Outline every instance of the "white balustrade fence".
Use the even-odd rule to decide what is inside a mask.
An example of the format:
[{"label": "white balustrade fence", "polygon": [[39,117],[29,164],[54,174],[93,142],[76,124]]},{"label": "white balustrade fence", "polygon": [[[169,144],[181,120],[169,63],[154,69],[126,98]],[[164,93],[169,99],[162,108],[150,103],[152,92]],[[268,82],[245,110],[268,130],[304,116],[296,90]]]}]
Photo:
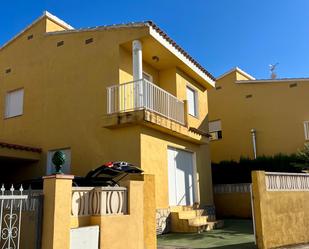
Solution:
[{"label": "white balustrade fence", "polygon": [[79,216],[84,216],[95,215],[99,216],[106,215],[122,215],[127,213],[127,188],[123,187],[73,187],[72,196],[72,215],[76,217]]},{"label": "white balustrade fence", "polygon": [[238,184],[220,184],[214,185],[214,193],[245,193],[250,192],[250,183],[240,183]]},{"label": "white balustrade fence", "polygon": [[309,191],[309,174],[287,173],[266,172],[265,174],[266,186],[267,191]]},{"label": "white balustrade fence", "polygon": [[136,81],[114,85],[107,88],[107,113],[109,114],[132,111],[142,109],[146,109],[161,115],[165,117],[181,124],[184,124],[184,102],[178,99],[174,96],[146,79]]}]

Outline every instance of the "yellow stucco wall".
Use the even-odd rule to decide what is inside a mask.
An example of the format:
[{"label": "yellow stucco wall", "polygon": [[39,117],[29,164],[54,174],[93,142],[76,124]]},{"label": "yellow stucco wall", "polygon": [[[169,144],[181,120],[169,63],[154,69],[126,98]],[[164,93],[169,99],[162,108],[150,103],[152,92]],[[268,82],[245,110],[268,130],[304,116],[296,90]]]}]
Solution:
[{"label": "yellow stucco wall", "polygon": [[216,213],[217,217],[226,217],[233,218],[231,217],[244,218],[251,218],[252,216],[251,200],[250,193],[244,192],[246,193],[240,193],[237,192],[233,193],[215,193],[214,196],[214,202],[216,210]]},{"label": "yellow stucco wall", "polygon": [[[106,35],[101,32],[85,32],[60,35],[49,35],[44,33],[46,29],[56,30],[55,25],[47,24],[43,19],[23,34],[6,47],[0,51],[0,78],[1,82],[0,89],[0,95],[4,98],[7,91],[19,88],[24,88],[24,115],[4,120],[3,111],[0,112],[0,140],[13,143],[43,148],[42,160],[37,166],[24,169],[23,176],[25,178],[46,174],[46,154],[49,149],[71,148],[71,174],[82,175],[106,161],[115,160],[127,160],[139,165],[139,138],[134,127],[123,130],[112,131],[101,127],[101,119],[106,110],[106,86],[119,83],[119,48],[117,44],[144,35],[144,31],[139,29],[128,32],[116,31]],[[91,38],[95,39],[93,43],[85,45],[85,39]],[[57,41],[65,41],[63,46],[57,48]],[[4,101],[0,102],[0,110],[4,110]],[[27,41],[27,36],[33,33],[33,39]],[[11,68],[11,73],[5,74],[6,68]],[[123,143],[124,140],[132,142],[129,144]]]},{"label": "yellow stucco wall", "polygon": [[73,176],[59,175],[54,176],[50,176],[44,179],[44,185],[43,192],[44,196],[43,213],[44,213],[42,225],[42,249],[55,249],[62,248],[66,249],[70,248],[70,240],[71,212],[72,200],[71,202],[72,190],[72,182]]},{"label": "yellow stucco wall", "polygon": [[[135,39],[142,39],[150,35],[147,27],[127,29],[114,29],[78,32],[58,33],[45,33],[49,32],[64,29],[50,20],[44,18],[21,35],[8,45],[0,50],[0,95],[3,99],[7,92],[19,88],[24,88],[24,110],[22,116],[4,119],[3,111],[0,111],[0,140],[18,144],[40,147],[43,151],[40,162],[29,167],[22,169],[23,174],[15,174],[17,180],[34,177],[46,174],[47,150],[71,148],[71,174],[78,175],[85,175],[89,170],[98,166],[107,161],[128,161],[142,167],[146,173],[156,174],[156,179],[161,185],[156,184],[157,205],[161,207],[167,207],[167,146],[172,145],[181,148],[190,149],[197,153],[197,162],[200,181],[202,203],[212,203],[212,194],[208,145],[198,145],[173,136],[138,125],[109,129],[102,127],[102,118],[106,113],[106,86],[132,81],[132,60],[131,53],[124,44],[130,44]],[[174,63],[164,68],[155,67],[148,61],[144,61],[143,66],[145,71],[153,76],[154,82],[182,100],[186,100],[186,85],[189,84],[198,91],[199,118],[188,117],[188,125],[208,132],[206,122],[208,113],[207,96],[207,90],[181,70]],[[157,148],[162,154],[152,154],[152,148]],[[93,42],[86,45],[85,40],[93,37]],[[153,163],[160,163],[157,170],[153,167]],[[0,104],[0,110],[4,110],[4,100]],[[173,59],[170,61],[176,61],[172,54],[164,52]],[[11,68],[11,73],[5,74],[6,68]],[[56,46],[59,41],[65,42],[62,46]],[[34,37],[30,40],[26,39],[30,34]],[[144,52],[150,54],[145,45]],[[160,185],[164,191],[158,191]]]},{"label": "yellow stucco wall", "polygon": [[266,191],[265,172],[257,171],[252,173],[252,183],[254,202],[254,206],[255,220],[257,236],[258,248],[265,249],[273,248],[288,245],[307,243],[309,243],[309,191]]},{"label": "yellow stucco wall", "polygon": [[[125,248],[130,249],[144,249],[144,227],[143,220],[144,216],[143,207],[144,203],[143,190],[143,181],[131,181],[127,183],[129,194],[128,202],[129,201],[129,215],[109,216],[91,216],[91,225],[100,225],[100,249],[108,249],[112,248],[117,249],[121,249]],[[155,247],[148,247],[152,249],[155,249]]]},{"label": "yellow stucco wall", "polygon": [[158,131],[149,128],[143,127],[141,138],[141,161],[142,169],[148,174],[152,174],[156,175],[156,198],[157,208],[166,208],[169,206],[168,195],[168,152],[167,150],[169,146],[174,148],[183,149],[195,153],[198,178],[203,180],[198,182],[201,205],[209,204],[208,205],[214,204],[213,203],[211,170],[210,166],[208,146],[206,145],[202,146],[184,141],[169,135],[162,134]]},{"label": "yellow stucco wall", "polygon": [[[248,79],[243,75],[235,71],[218,80],[216,86],[222,88],[218,90],[214,89],[209,90],[209,121],[220,119],[222,124],[222,139],[210,142],[212,162],[218,162],[224,160],[239,160],[240,156],[253,157],[253,153],[252,138],[250,132],[252,128],[256,129],[257,155],[272,155],[278,153],[284,153],[288,154],[295,153],[298,148],[302,148],[305,141],[303,121],[309,120],[309,115],[307,109],[309,102],[306,94],[309,89],[309,81],[296,81],[275,83],[235,83],[236,80],[243,80]],[[297,83],[297,87],[289,87],[293,83]],[[248,94],[253,96],[247,99]]]}]

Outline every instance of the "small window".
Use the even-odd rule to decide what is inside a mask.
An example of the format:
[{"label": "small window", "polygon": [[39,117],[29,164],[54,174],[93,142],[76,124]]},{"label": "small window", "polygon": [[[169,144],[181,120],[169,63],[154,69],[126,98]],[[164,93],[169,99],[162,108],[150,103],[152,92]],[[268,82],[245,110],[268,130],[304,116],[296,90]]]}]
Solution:
[{"label": "small window", "polygon": [[309,139],[309,121],[304,121],[304,128],[305,140],[308,141]]},{"label": "small window", "polygon": [[193,89],[189,87],[187,87],[187,98],[188,110],[188,114],[189,114],[193,116],[197,117],[198,114],[197,109],[197,92]]},{"label": "small window", "polygon": [[152,75],[149,74],[145,72],[143,72],[143,79],[146,79],[148,81],[153,82],[153,78]]},{"label": "small window", "polygon": [[47,158],[47,174],[53,174],[55,171],[55,166],[52,161],[52,158],[55,152],[57,151],[61,151],[66,155],[66,159],[65,163],[62,167],[62,172],[66,174],[69,174],[71,170],[71,149],[67,148],[68,149],[57,149],[48,151]]},{"label": "small window", "polygon": [[6,96],[5,109],[5,118],[9,118],[21,115],[23,114],[23,105],[24,93],[24,89],[19,89],[13,91],[7,92]]},{"label": "small window", "polygon": [[210,140],[218,140],[222,139],[222,133],[221,120],[218,120],[214,121],[210,121],[209,124],[209,132],[211,136]]}]

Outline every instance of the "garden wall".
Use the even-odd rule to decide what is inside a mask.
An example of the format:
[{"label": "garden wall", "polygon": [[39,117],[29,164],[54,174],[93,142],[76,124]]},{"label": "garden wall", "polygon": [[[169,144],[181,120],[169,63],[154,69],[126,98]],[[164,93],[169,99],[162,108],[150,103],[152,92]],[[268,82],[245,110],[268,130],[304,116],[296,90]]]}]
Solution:
[{"label": "garden wall", "polygon": [[220,218],[252,218],[251,196],[250,195],[250,183],[245,183],[243,184],[224,184],[214,185],[214,201],[216,209],[216,216]]},{"label": "garden wall", "polygon": [[260,171],[254,171],[252,174],[253,183],[252,188],[253,189],[255,226],[258,248],[263,249],[274,248],[283,246],[309,243],[309,174],[277,173],[272,173]]}]

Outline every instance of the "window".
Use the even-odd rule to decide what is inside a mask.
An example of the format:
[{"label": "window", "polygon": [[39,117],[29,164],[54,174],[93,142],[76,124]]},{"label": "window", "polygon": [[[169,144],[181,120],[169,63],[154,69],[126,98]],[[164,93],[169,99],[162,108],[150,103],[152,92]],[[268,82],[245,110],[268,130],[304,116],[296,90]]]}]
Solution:
[{"label": "window", "polygon": [[153,78],[152,75],[149,74],[145,72],[143,72],[143,79],[145,79],[151,82],[153,82]]},{"label": "window", "polygon": [[57,151],[61,151],[66,155],[66,159],[65,163],[62,167],[62,172],[68,174],[69,174],[71,169],[70,170],[71,164],[71,149],[67,148],[68,149],[57,149],[48,151],[47,158],[47,174],[53,174],[55,171],[55,166],[52,161],[52,158],[55,152]]},{"label": "window", "polygon": [[189,87],[187,87],[187,98],[188,110],[188,114],[192,115],[193,116],[197,117],[198,113],[197,112],[197,92],[193,89]]},{"label": "window", "polygon": [[23,114],[23,103],[24,93],[24,89],[19,89],[13,91],[7,92],[6,96],[5,111],[5,118],[9,118],[21,115]]},{"label": "window", "polygon": [[309,140],[309,121],[304,121],[304,126],[305,140]]},{"label": "window", "polygon": [[210,140],[217,140],[222,139],[222,133],[221,120],[218,120],[214,121],[210,121],[209,124],[209,132],[211,136]]}]

